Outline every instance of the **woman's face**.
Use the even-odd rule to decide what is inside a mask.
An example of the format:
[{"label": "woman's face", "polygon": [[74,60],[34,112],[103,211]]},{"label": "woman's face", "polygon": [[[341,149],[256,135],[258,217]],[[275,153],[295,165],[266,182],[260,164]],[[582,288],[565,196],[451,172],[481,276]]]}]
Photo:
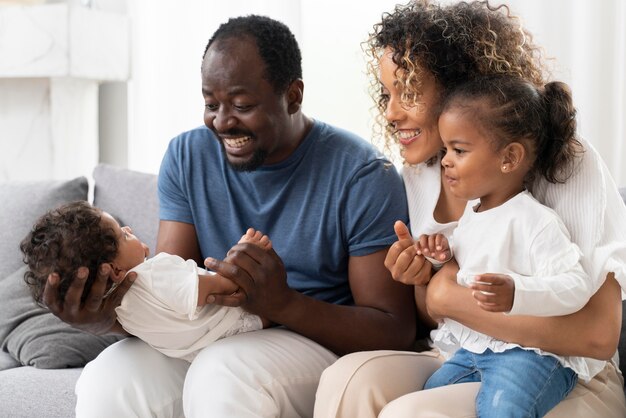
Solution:
[{"label": "woman's face", "polygon": [[416,164],[425,162],[434,157],[443,146],[438,129],[438,116],[435,112],[440,100],[441,88],[437,83],[433,75],[424,71],[421,80],[421,90],[417,95],[418,105],[409,107],[401,102],[401,90],[398,85],[395,73],[398,67],[392,60],[393,50],[386,48],[379,62],[380,72],[380,81],[382,85],[382,94],[388,96],[387,104],[384,116],[388,122],[392,125],[395,137],[402,147],[402,156],[408,164]]}]

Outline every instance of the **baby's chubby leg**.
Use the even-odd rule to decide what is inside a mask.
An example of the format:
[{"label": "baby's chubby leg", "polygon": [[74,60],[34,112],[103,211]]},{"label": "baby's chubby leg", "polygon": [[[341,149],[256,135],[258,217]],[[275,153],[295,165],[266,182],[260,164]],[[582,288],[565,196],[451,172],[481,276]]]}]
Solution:
[{"label": "baby's chubby leg", "polygon": [[269,250],[273,247],[271,241],[268,236],[259,231],[252,228],[249,228],[246,232],[241,238],[238,243],[250,243],[256,245],[265,250]]}]

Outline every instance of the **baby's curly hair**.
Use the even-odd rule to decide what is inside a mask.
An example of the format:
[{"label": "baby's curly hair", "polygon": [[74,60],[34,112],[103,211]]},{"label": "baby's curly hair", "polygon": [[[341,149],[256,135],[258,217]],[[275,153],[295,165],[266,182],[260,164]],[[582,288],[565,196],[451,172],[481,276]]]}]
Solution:
[{"label": "baby's curly hair", "polygon": [[388,47],[394,52],[393,61],[399,68],[397,75],[402,101],[408,107],[419,106],[420,80],[422,71],[430,72],[443,90],[443,96],[457,85],[479,76],[495,74],[506,74],[520,77],[539,87],[543,86],[548,73],[542,57],[542,50],[533,43],[532,36],[521,25],[519,19],[511,14],[506,5],[491,6],[488,1],[465,1],[448,5],[441,5],[425,0],[413,0],[405,5],[399,5],[390,13],[385,13],[380,22],[376,24],[364,46],[368,59],[368,73],[370,77],[370,93],[376,104],[376,134],[385,138],[385,149],[388,153],[393,142],[392,128],[383,118],[388,99],[380,93],[379,68],[378,62],[384,49]]},{"label": "baby's curly hair", "polygon": [[63,299],[80,266],[89,268],[89,274],[81,299],[83,303],[95,279],[99,264],[112,262],[118,253],[117,237],[114,230],[102,223],[102,211],[85,201],[77,201],[59,207],[48,212],[38,219],[32,229],[19,245],[24,256],[23,260],[29,266],[24,278],[36,302],[42,305],[42,296],[49,274],[56,272],[60,276],[59,297]]}]

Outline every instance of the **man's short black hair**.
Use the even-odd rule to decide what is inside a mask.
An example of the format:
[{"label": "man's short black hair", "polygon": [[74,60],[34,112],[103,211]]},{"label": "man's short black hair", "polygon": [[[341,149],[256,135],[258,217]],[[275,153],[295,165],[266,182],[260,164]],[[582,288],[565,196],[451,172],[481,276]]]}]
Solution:
[{"label": "man's short black hair", "polygon": [[214,42],[219,40],[248,37],[255,41],[261,58],[266,64],[265,77],[277,93],[283,93],[294,80],[302,78],[301,53],[294,35],[286,25],[268,17],[256,15],[249,15],[230,19],[219,27],[210,39],[205,49],[203,57]]}]

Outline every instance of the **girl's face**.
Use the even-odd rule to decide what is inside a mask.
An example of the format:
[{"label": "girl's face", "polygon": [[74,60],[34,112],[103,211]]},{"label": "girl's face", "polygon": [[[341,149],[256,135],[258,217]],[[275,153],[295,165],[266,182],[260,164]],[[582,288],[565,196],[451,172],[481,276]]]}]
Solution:
[{"label": "girl's face", "polygon": [[402,145],[402,156],[408,164],[416,164],[425,162],[434,157],[442,147],[441,137],[438,130],[436,109],[439,104],[441,89],[432,74],[424,71],[421,81],[422,87],[418,95],[419,104],[415,106],[409,106],[400,102],[401,90],[397,82],[396,74],[397,66],[392,60],[393,52],[390,48],[386,48],[379,62],[380,74],[380,81],[382,85],[382,94],[387,96],[387,104],[384,118],[393,126],[395,139]]},{"label": "girl's face", "polygon": [[481,208],[486,209],[500,204],[505,199],[502,195],[508,193],[509,188],[505,186],[507,181],[503,172],[507,170],[507,164],[503,164],[503,157],[501,152],[496,151],[490,141],[471,118],[471,114],[458,108],[451,108],[442,113],[439,119],[439,129],[445,148],[446,153],[441,162],[444,169],[443,180],[448,183],[450,190],[456,197],[468,200],[481,198]]}]

